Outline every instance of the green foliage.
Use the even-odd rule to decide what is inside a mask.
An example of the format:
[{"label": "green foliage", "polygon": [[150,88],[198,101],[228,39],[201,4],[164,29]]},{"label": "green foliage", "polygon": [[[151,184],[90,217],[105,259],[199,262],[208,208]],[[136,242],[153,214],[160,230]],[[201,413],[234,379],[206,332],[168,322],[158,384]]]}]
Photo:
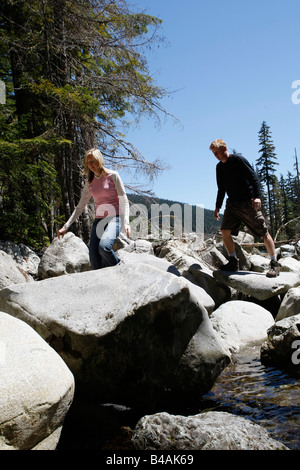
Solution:
[{"label": "green foliage", "polygon": [[[115,0],[0,0],[0,78],[6,84],[6,105],[0,105],[0,238],[39,247],[52,240],[59,225],[69,217],[78,201],[82,185],[82,155],[87,148],[99,146],[104,154],[106,167],[125,168],[151,180],[164,168],[160,161],[148,161],[126,138],[124,131],[133,118],[138,121],[142,116],[150,117],[159,123],[161,114],[168,115],[161,105],[161,100],[168,92],[156,85],[150,74],[144,51],[159,39],[156,32],[162,20],[133,10],[126,0]],[[266,188],[269,216],[275,228],[283,221],[299,212],[299,171],[294,179],[291,175],[289,184],[279,183],[275,177],[276,157],[268,126],[264,123],[259,135],[262,155],[257,163],[262,183]],[[75,233],[84,238],[88,237],[90,220],[84,216],[74,228]],[[215,227],[215,220],[205,218],[206,231]],[[286,200],[285,206],[280,205],[278,200],[284,192]]]},{"label": "green foliage", "polygon": [[278,239],[287,239],[299,237],[299,223],[297,219],[294,223],[289,223],[300,216],[299,202],[300,200],[300,190],[298,164],[296,154],[296,176],[293,176],[291,172],[288,172],[286,179],[281,175],[280,180],[276,177],[276,167],[278,164],[274,145],[271,136],[270,128],[264,121],[259,132],[260,156],[256,161],[257,165],[257,172],[261,182],[263,209],[269,221],[270,229],[272,235],[278,234]]},{"label": "green foliage", "polygon": [[47,149],[50,144],[40,139],[33,139],[10,143],[0,140],[0,182],[1,186],[0,215],[1,224],[0,233],[0,239],[8,239],[17,243],[23,243],[38,248],[43,247],[49,237],[48,226],[51,222],[48,217],[53,208],[53,204],[57,204],[60,193],[60,188],[56,181],[56,173],[48,156],[44,154],[43,149]]},{"label": "green foliage", "polygon": [[[6,104],[0,107],[0,238],[26,243],[39,247],[52,240],[60,223],[68,217],[78,201],[82,180],[80,166],[83,152],[92,146],[100,145],[108,165],[123,166],[144,171],[152,177],[160,168],[158,162],[148,163],[131,144],[126,141],[119,129],[124,127],[129,113],[138,117],[144,114],[155,117],[162,109],[159,102],[166,92],[155,85],[147,69],[147,63],[144,57],[142,43],[149,46],[161,21],[151,16],[131,11],[126,1],[94,0],[34,0],[30,2],[23,0],[0,0],[0,77],[6,84],[7,97]],[[126,156],[122,155],[120,148],[126,151]],[[150,28],[154,34],[148,38]],[[78,225],[78,235],[82,228]]]},{"label": "green foliage", "polygon": [[271,138],[271,132],[269,126],[267,126],[266,122],[263,122],[259,134],[259,140],[260,148],[259,152],[261,155],[256,161],[257,163],[258,175],[262,184],[266,186],[267,190],[267,207],[268,209],[267,214],[269,218],[270,231],[273,236],[276,228],[276,220],[278,220],[278,216],[276,204],[278,200],[274,195],[278,192],[277,179],[275,176],[275,166],[278,165],[277,159],[275,151],[275,147]]}]

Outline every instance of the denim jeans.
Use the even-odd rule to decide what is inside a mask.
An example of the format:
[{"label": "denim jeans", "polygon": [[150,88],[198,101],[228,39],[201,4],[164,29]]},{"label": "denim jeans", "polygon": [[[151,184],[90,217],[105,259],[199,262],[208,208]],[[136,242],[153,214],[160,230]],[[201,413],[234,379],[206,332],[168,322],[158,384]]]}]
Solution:
[{"label": "denim jeans", "polygon": [[95,219],[92,227],[89,248],[89,252],[90,262],[93,270],[111,266],[118,264],[119,260],[112,248],[115,240],[120,232],[121,222],[119,216],[115,216],[113,217],[109,217],[102,219]]}]

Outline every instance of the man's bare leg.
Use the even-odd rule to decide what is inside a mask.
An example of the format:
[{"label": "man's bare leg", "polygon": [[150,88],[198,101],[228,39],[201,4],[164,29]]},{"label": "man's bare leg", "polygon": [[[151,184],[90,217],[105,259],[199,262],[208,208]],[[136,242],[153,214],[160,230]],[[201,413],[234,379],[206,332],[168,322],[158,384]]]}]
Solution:
[{"label": "man's bare leg", "polygon": [[235,245],[231,235],[231,230],[222,230],[222,236],[223,242],[227,251],[229,255],[235,252]]},{"label": "man's bare leg", "polygon": [[221,267],[220,270],[225,271],[237,271],[238,269],[238,260],[236,256],[235,247],[234,241],[233,241],[231,233],[231,230],[222,230],[222,237],[224,245],[228,253],[229,257],[229,262]]},{"label": "man's bare leg", "polygon": [[272,259],[276,259],[275,245],[273,239],[269,233],[267,235],[263,237],[264,243],[268,253],[271,258]]},{"label": "man's bare leg", "polygon": [[269,233],[267,235],[263,237],[264,243],[271,260],[270,267],[269,271],[267,272],[266,276],[271,278],[276,277],[279,275],[280,271],[280,266],[277,262],[276,256],[275,245],[273,239]]}]

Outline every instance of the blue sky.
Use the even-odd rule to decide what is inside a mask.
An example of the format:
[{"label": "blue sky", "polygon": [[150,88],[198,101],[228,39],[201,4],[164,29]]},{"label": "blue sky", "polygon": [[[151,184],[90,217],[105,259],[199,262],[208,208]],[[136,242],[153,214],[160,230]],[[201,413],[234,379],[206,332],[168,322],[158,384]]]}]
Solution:
[{"label": "blue sky", "polygon": [[[156,129],[154,121],[143,119],[137,128],[132,127],[127,137],[149,160],[160,159],[171,167],[158,176],[151,188],[156,196],[190,204],[201,204],[208,209],[214,209],[216,194],[215,168],[217,161],[209,149],[210,142],[217,138],[223,138],[230,148],[240,152],[253,164],[259,156],[258,133],[264,120],[270,128],[278,160],[277,175],[286,175],[287,171],[294,171],[295,147],[300,160],[300,104],[293,103],[292,96],[300,99],[300,86],[296,89],[291,88],[294,81],[300,80],[300,0],[204,0],[130,0],[135,8],[164,20],[160,32],[166,41],[146,52],[150,71],[157,84],[172,92],[162,103],[166,110],[177,117],[180,123],[175,125],[171,119],[163,121],[160,129]],[[124,182],[130,183],[128,175],[124,176]]]}]

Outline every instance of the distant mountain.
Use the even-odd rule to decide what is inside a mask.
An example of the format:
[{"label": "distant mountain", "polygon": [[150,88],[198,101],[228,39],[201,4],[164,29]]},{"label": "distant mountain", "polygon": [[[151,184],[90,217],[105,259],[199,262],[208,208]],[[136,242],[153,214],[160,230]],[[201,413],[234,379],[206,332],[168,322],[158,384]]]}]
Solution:
[{"label": "distant mountain", "polygon": [[[128,194],[129,201],[133,204],[137,204],[142,205],[146,207],[148,212],[148,219],[151,220],[151,210],[154,210],[151,206],[157,204],[161,206],[164,204],[168,205],[170,207],[174,205],[179,205],[182,209],[182,214],[184,213],[184,209],[185,203],[149,196],[132,194]],[[213,216],[214,210],[204,209],[204,234],[207,235],[216,233],[219,229],[220,231],[221,221],[216,221]],[[192,230],[195,231],[196,227],[195,217],[196,209],[195,205],[190,207],[192,208],[193,218]]]}]

